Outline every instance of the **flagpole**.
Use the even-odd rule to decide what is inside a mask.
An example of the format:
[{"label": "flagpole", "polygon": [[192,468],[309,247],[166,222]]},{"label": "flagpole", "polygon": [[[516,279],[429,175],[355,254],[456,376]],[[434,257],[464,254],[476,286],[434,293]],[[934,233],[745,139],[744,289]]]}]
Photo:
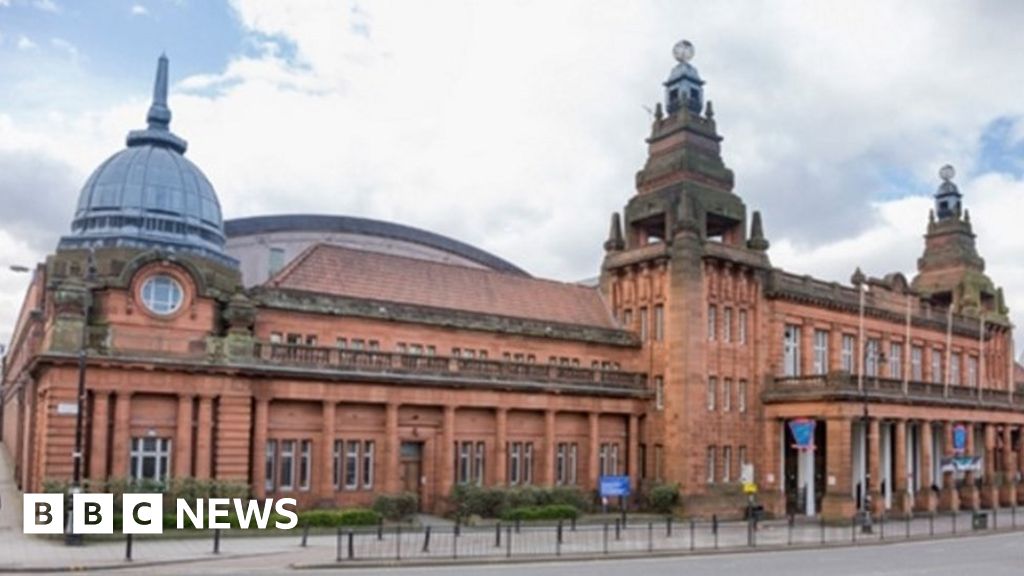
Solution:
[{"label": "flagpole", "polygon": [[863,392],[864,387],[863,383],[864,369],[864,350],[865,344],[864,339],[865,301],[863,281],[857,285],[859,296],[859,316],[858,339],[859,354],[858,365],[858,391]]},{"label": "flagpole", "polygon": [[909,394],[910,360],[911,345],[911,294],[907,292],[906,299],[906,332],[904,353],[903,374],[903,392],[905,396]]},{"label": "flagpole", "polygon": [[946,356],[944,382],[944,396],[947,397],[949,396],[951,380],[951,359],[952,355],[951,351],[952,341],[952,320],[953,314],[952,301],[947,309],[947,324],[946,347]]},{"label": "flagpole", "polygon": [[985,372],[985,358],[984,354],[985,340],[985,320],[983,314],[979,318],[979,365],[976,384],[977,388],[977,394],[980,399],[981,396],[982,384]]}]

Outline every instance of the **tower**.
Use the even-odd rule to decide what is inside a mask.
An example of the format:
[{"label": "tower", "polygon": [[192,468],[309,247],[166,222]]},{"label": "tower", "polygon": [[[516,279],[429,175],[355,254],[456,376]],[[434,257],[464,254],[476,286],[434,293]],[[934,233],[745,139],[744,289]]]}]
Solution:
[{"label": "tower", "polygon": [[677,63],[664,84],[664,104],[658,104],[648,139],[648,158],[636,177],[636,190],[621,215],[613,214],[602,270],[602,289],[624,327],[638,331],[643,342],[643,368],[650,376],[657,395],[644,419],[648,481],[680,483],[686,508],[695,514],[719,506],[735,492],[722,488],[721,480],[737,481],[742,457],[756,454],[756,420],[751,413],[758,393],[755,346],[764,272],[770,268],[761,218],[755,211],[748,237],[746,204],[733,192],[734,176],[723,160],[712,104],[704,99],[704,83],[692,62],[695,47],[685,39],[672,50]]}]

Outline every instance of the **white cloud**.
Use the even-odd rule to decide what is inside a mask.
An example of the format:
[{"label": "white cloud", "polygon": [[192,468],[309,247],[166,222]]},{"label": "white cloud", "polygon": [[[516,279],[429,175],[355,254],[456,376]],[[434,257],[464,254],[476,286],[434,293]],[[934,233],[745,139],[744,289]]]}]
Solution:
[{"label": "white cloud", "polygon": [[[224,69],[186,78],[176,77],[172,53],[174,130],[190,141],[190,154],[216,185],[227,217],[281,211],[318,211],[392,219],[444,233],[491,250],[542,276],[573,279],[595,275],[610,211],[620,209],[633,193],[633,175],[645,160],[649,119],[641,107],[661,98],[661,84],[673,64],[669,48],[682,36],[694,41],[707,96],[715,102],[724,158],[737,175],[737,190],[750,208],[763,210],[774,264],[844,282],[857,264],[874,276],[898,269],[911,276],[920,252],[936,167],[946,162],[956,163],[974,220],[980,248],[997,283],[1004,284],[1014,310],[1024,311],[1024,270],[1013,256],[1024,248],[999,201],[1020,205],[1024,184],[1009,175],[974,174],[980,133],[995,118],[1024,116],[1024,103],[1016,95],[1024,74],[1011,55],[1024,52],[1024,38],[1017,32],[1024,5],[901,3],[657,3],[525,2],[513,4],[461,2],[303,3],[237,0],[231,2],[258,53],[233,57]],[[119,106],[80,117],[54,118],[42,126],[0,121],[0,148],[39,150],[70,165],[80,179],[123,144],[124,133],[143,124],[150,76],[137,78],[138,89]],[[906,187],[894,189],[888,172],[898,170]]]},{"label": "white cloud", "polygon": [[24,51],[31,50],[37,47],[36,43],[31,40],[31,39],[24,35],[20,35],[17,41],[16,45],[18,49]]},{"label": "white cloud", "polygon": [[138,4],[133,4],[130,9],[132,15],[141,16],[149,14],[147,9],[144,5]]},{"label": "white cloud", "polygon": [[53,0],[34,0],[32,3],[33,6],[38,9],[46,12],[55,13],[60,13],[62,10],[60,6]]},{"label": "white cloud", "polygon": [[0,0],[0,7],[9,7],[10,5],[10,0]]}]

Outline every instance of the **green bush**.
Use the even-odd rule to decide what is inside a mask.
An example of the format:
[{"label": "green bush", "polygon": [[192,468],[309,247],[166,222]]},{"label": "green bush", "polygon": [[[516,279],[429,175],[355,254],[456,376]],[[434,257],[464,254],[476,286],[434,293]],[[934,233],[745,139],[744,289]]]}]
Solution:
[{"label": "green bush", "polygon": [[505,513],[502,518],[509,521],[564,520],[576,519],[579,515],[579,510],[572,506],[561,504],[552,504],[550,505],[521,507],[512,509]]},{"label": "green bush", "polygon": [[671,514],[679,502],[679,484],[660,484],[652,487],[648,495],[648,505],[651,510],[663,514]]},{"label": "green bush", "polygon": [[380,520],[380,516],[374,510],[359,508],[337,510],[311,510],[298,513],[300,526],[321,527],[364,526],[376,525]]},{"label": "green bush", "polygon": [[505,516],[508,511],[520,508],[555,506],[569,506],[582,513],[591,510],[591,498],[589,494],[575,487],[540,488],[531,486],[516,488],[494,487],[483,487],[472,485],[460,485],[453,488],[452,499],[456,514],[461,517],[478,516],[485,518],[500,518]]},{"label": "green bush", "polygon": [[419,508],[418,497],[415,493],[407,492],[403,493],[377,496],[373,502],[372,509],[383,518],[393,521],[399,521],[407,519],[416,514]]}]

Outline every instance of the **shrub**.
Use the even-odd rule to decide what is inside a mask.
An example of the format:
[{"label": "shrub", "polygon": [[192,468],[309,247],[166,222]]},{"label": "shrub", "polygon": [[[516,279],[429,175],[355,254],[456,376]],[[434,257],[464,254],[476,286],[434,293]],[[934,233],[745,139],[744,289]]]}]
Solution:
[{"label": "shrub", "polygon": [[511,509],[507,513],[503,515],[503,519],[508,521],[563,520],[576,519],[579,515],[579,510],[572,506],[561,504],[553,504],[542,506],[528,506]]},{"label": "shrub", "polygon": [[361,508],[351,508],[353,509],[330,510],[311,510],[298,513],[299,525],[314,527],[366,526],[376,525],[380,519],[378,513],[373,510]]},{"label": "shrub", "polygon": [[679,503],[679,484],[660,484],[653,487],[648,494],[648,502],[649,506],[652,511],[664,514],[670,514]]},{"label": "shrub", "polygon": [[372,507],[373,510],[382,517],[388,520],[397,521],[405,520],[415,514],[418,510],[418,497],[415,493],[407,492],[389,495],[381,495],[375,498]]},{"label": "shrub", "polygon": [[556,505],[571,506],[579,512],[589,511],[591,507],[591,499],[587,493],[575,487],[538,488],[530,486],[518,488],[490,487],[483,487],[472,485],[460,485],[453,488],[452,497],[456,514],[461,517],[478,516],[486,518],[502,518],[508,511],[520,508],[539,507]]}]

